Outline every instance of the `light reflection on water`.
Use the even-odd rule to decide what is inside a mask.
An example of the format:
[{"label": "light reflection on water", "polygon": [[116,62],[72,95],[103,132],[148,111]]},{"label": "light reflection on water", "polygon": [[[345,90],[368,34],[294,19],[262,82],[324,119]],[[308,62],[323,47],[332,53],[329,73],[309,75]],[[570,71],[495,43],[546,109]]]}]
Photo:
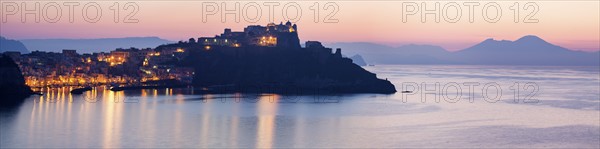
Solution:
[{"label": "light reflection on water", "polygon": [[480,100],[470,103],[463,100],[457,103],[433,102],[421,103],[418,96],[411,96],[406,104],[401,101],[401,93],[390,95],[362,94],[335,96],[286,96],[269,94],[257,95],[245,94],[207,95],[194,95],[190,89],[150,89],[135,91],[113,92],[99,87],[82,95],[71,95],[68,88],[46,91],[43,96],[33,96],[20,106],[12,110],[2,112],[0,116],[1,148],[80,148],[101,147],[148,148],[152,147],[167,148],[198,147],[206,148],[225,147],[250,147],[263,148],[288,147],[497,147],[599,147],[600,137],[600,77],[597,67],[533,67],[471,66],[378,66],[366,68],[384,78],[389,78],[400,90],[402,82],[497,82],[506,88],[514,82],[537,82],[541,89],[537,97],[540,103],[512,103],[510,96],[503,96],[503,102],[487,103]]}]

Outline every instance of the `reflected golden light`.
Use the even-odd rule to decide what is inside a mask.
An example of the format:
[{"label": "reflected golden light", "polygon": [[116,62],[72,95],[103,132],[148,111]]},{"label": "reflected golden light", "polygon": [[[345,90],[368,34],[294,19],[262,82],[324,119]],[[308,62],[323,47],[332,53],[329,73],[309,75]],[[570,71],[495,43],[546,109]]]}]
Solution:
[{"label": "reflected golden light", "polygon": [[278,107],[277,103],[279,99],[279,95],[271,94],[263,94],[260,98],[258,104],[257,113],[259,114],[258,119],[258,128],[256,134],[258,135],[256,136],[257,140],[256,148],[272,148],[274,143],[274,135],[276,130],[276,126],[275,122],[276,122],[277,107]]},{"label": "reflected golden light", "polygon": [[175,97],[176,100],[175,101],[176,104],[184,104],[185,100],[184,96],[181,94],[177,94]]},{"label": "reflected golden light", "polygon": [[147,89],[142,89],[141,91],[141,95],[142,97],[146,97],[147,95]]},{"label": "reflected golden light", "polygon": [[103,123],[104,121],[103,128],[103,146],[105,147],[118,146],[120,139],[112,138],[122,131],[120,131],[122,119],[122,112],[123,114],[122,108],[123,108],[122,104],[118,103],[120,98],[124,96],[124,92],[114,92],[110,91],[112,92],[108,92],[108,99],[114,99],[114,101],[110,100],[106,100],[103,104],[107,104],[103,110]]}]

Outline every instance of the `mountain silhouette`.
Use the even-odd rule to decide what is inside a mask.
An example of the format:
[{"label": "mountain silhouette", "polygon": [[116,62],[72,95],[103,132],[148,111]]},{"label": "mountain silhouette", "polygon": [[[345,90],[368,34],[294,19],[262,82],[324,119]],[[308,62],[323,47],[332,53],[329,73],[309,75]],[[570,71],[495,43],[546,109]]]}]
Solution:
[{"label": "mountain silhouette", "polygon": [[529,35],[520,38],[514,41],[487,39],[480,43],[473,46],[451,54],[447,57],[456,62],[467,64],[500,65],[598,65],[599,57],[599,52],[587,52],[575,51],[554,45],[536,36]]},{"label": "mountain silhouette", "polygon": [[0,36],[0,53],[8,51],[13,51],[20,52],[24,54],[25,53],[29,53],[28,49],[19,41],[15,40],[8,39],[4,37]]},{"label": "mountain silhouette", "polygon": [[513,41],[507,40],[497,40],[490,38],[483,41],[468,48],[454,52],[450,52],[438,46],[426,45],[406,45],[398,47],[392,47],[370,43],[336,43],[327,45],[331,47],[340,47],[346,50],[350,54],[361,54],[367,63],[378,64],[457,64],[480,65],[578,65],[600,65],[600,52],[585,52],[572,50],[552,44],[539,37],[531,35],[528,35]]},{"label": "mountain silhouette", "polygon": [[338,47],[344,49],[345,53],[352,55],[358,54],[362,56],[366,63],[371,64],[436,64],[442,62],[447,64],[447,60],[439,59],[450,53],[441,47],[430,45],[421,45],[411,44],[398,47],[392,47],[373,43],[359,42],[351,42],[349,43],[335,43],[326,45],[329,47]]},{"label": "mountain silhouette", "polygon": [[362,57],[363,56],[361,56],[357,54],[351,57],[348,58],[352,59],[353,63],[360,66],[366,66],[367,64]]},{"label": "mountain silhouette", "polygon": [[506,53],[507,51],[514,52],[538,51],[542,52],[557,51],[569,52],[570,50],[562,47],[551,44],[540,38],[532,35],[528,35],[520,38],[514,41],[504,40],[495,40],[491,38],[487,39],[480,43],[471,47],[462,50],[463,52],[467,51],[476,50],[483,50],[493,52],[502,52]]}]

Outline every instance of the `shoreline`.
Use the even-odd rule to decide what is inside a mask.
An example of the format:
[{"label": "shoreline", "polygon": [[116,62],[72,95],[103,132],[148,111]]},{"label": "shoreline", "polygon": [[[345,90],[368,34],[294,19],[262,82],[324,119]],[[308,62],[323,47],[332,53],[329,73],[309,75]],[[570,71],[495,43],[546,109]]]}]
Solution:
[{"label": "shoreline", "polygon": [[[377,90],[371,90],[365,91],[364,88],[362,89],[355,86],[341,86],[319,87],[309,87],[287,86],[280,85],[250,86],[221,85],[217,86],[205,87],[195,87],[191,85],[160,85],[156,86],[128,86],[105,88],[114,92],[125,91],[137,91],[147,89],[167,89],[165,88],[174,89],[188,88],[195,94],[220,94],[243,93],[272,93],[286,95],[315,95],[348,94],[393,94],[396,92],[384,92]],[[88,91],[95,89],[97,87],[85,87],[81,88],[75,88],[69,91],[72,94],[82,94]]]}]

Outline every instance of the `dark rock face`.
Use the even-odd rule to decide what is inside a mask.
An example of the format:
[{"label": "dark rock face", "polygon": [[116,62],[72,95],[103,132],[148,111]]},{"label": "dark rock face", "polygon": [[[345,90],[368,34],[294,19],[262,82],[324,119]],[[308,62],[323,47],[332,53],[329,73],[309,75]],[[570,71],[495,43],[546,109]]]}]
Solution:
[{"label": "dark rock face", "polygon": [[396,92],[394,85],[388,81],[379,79],[375,75],[352,63],[352,60],[333,54],[330,48],[319,47],[301,48],[264,47],[254,46],[242,47],[236,48],[232,47],[214,46],[209,50],[204,50],[198,45],[185,47],[188,49],[192,49],[189,57],[184,60],[183,64],[195,67],[196,70],[193,84],[200,87],[221,86],[234,86],[235,88],[229,92],[265,92],[266,89],[269,92],[312,94],[316,92],[325,94],[332,93],[381,93],[388,94]]},{"label": "dark rock face", "polygon": [[18,66],[12,59],[7,56],[2,55],[0,58],[0,95],[2,98],[0,102],[4,104],[9,103],[22,102],[23,98],[27,97],[33,93],[31,89],[26,84],[25,86],[25,81],[23,76]]},{"label": "dark rock face", "polygon": [[300,48],[300,40],[298,36],[297,32],[279,32],[281,33],[277,33],[277,38],[278,36],[277,43],[278,43],[277,46],[281,48]]}]

